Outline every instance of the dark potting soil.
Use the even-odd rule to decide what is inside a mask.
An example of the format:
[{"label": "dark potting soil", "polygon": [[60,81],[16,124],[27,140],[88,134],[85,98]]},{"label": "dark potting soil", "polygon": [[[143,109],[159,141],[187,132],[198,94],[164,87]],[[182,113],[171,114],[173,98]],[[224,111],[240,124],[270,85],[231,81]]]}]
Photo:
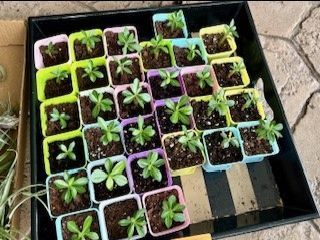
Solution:
[{"label": "dark potting soil", "polygon": [[[85,159],[83,145],[83,141],[81,137],[77,137],[64,141],[59,141],[53,142],[49,144],[49,154],[50,169],[52,174],[62,172],[66,170],[77,168],[81,167],[85,165]],[[74,141],[75,143],[74,152],[76,155],[76,160],[72,160],[68,158],[59,160],[56,159],[58,155],[62,152],[59,147],[62,143],[63,144],[68,148],[68,146]]]},{"label": "dark potting soil", "polygon": [[105,66],[98,66],[98,72],[99,70],[102,74],[103,72],[103,78],[96,78],[95,82],[92,82],[88,76],[82,77],[86,72],[85,73],[84,68],[77,68],[76,70],[77,80],[80,92],[81,91],[87,90],[95,88],[104,87],[108,85],[109,84],[107,75],[107,71]]},{"label": "dark potting soil", "polygon": [[184,37],[183,31],[181,28],[175,29],[172,31],[171,32],[171,27],[166,25],[170,22],[168,20],[166,21],[159,21],[155,22],[155,25],[157,34],[161,34],[162,35],[164,39],[185,38]]},{"label": "dark potting soil", "polygon": [[72,83],[70,75],[68,75],[68,78],[63,80],[59,83],[56,82],[56,78],[50,79],[46,81],[44,90],[46,99],[48,99],[52,98],[69,94],[73,91]]},{"label": "dark potting soil", "polygon": [[68,51],[68,46],[67,42],[58,42],[54,44],[53,45],[53,46],[56,51],[56,53],[54,53],[53,52],[52,57],[44,52],[48,49],[48,46],[40,46],[39,49],[43,59],[43,63],[45,67],[62,64],[68,62],[69,58]]},{"label": "dark potting soil", "polygon": [[[117,186],[111,191],[109,191],[106,187],[106,183],[105,181],[103,182],[98,184],[94,184],[95,197],[97,201],[101,201],[106,200],[117,197],[125,195],[130,193],[130,189],[128,184],[124,186],[121,187]],[[106,171],[105,167],[103,166],[98,166],[94,168],[93,167],[92,172],[96,169],[100,169],[104,171]],[[123,175],[127,177],[125,170],[123,174]]]},{"label": "dark potting soil", "polygon": [[165,150],[167,154],[167,158],[169,162],[170,167],[172,170],[176,170],[189,167],[195,166],[203,163],[203,156],[200,150],[198,149],[197,153],[194,153],[189,150],[190,149],[184,148],[182,144],[178,142],[178,140],[180,136],[177,136],[173,137],[168,137],[164,140],[164,144]]},{"label": "dark potting soil", "polygon": [[[84,124],[88,124],[97,122],[97,118],[94,118],[92,115],[92,110],[94,109],[95,105],[90,99],[89,96],[81,96],[80,99],[80,103],[82,119],[84,123]],[[107,121],[110,120],[116,119],[117,117],[114,100],[113,95],[109,93],[105,92],[103,94],[103,99],[105,99],[107,98],[113,101],[113,105],[111,105],[111,111],[104,111],[100,110],[100,112],[98,116],[102,118]]]},{"label": "dark potting soil", "polygon": [[103,56],[104,54],[104,50],[102,38],[101,36],[95,36],[100,39],[100,42],[96,42],[94,47],[91,52],[87,50],[86,44],[82,44],[80,40],[75,40],[74,43],[74,48],[76,61],[87,59],[89,59]]},{"label": "dark potting soil", "polygon": [[[235,147],[231,145],[230,144],[229,148],[223,149],[221,145],[223,138],[220,136],[221,132],[216,132],[205,136],[205,143],[207,147],[208,154],[209,160],[212,165],[224,164],[228,163],[237,162],[242,160],[242,154],[240,148]],[[230,132],[226,132],[227,136]]]},{"label": "dark potting soil", "polygon": [[127,125],[123,128],[125,143],[128,154],[137,153],[137,152],[141,152],[161,147],[161,144],[157,126],[154,117],[151,117],[144,120],[144,127],[150,126],[154,129],[155,133],[151,140],[145,143],[143,146],[131,140],[133,136],[131,131],[128,130],[131,128],[138,128],[138,124],[136,123],[132,123]]},{"label": "dark potting soil", "polygon": [[112,84],[115,85],[129,84],[133,83],[135,78],[137,78],[141,81],[142,81],[141,76],[142,78],[142,71],[141,71],[139,58],[135,57],[129,59],[132,60],[132,65],[128,67],[131,70],[132,74],[129,74],[125,72],[122,75],[121,73],[117,74],[116,71],[116,70],[118,66],[117,62],[113,61],[110,61],[109,67],[110,65],[110,71],[112,80]]},{"label": "dark potting soil", "polygon": [[101,136],[103,135],[101,129],[99,128],[91,128],[86,130],[84,134],[88,148],[89,155],[89,159],[92,161],[117,155],[122,155],[124,150],[122,145],[121,140],[117,142],[114,141],[109,143],[110,144],[105,145],[101,142],[100,141]]},{"label": "dark potting soil", "polygon": [[208,102],[202,101],[191,101],[191,104],[193,108],[193,114],[195,122],[196,125],[198,130],[203,130],[219,128],[225,127],[227,126],[226,121],[226,117],[224,116],[220,116],[218,111],[214,111],[208,116],[207,112],[208,108]]},{"label": "dark potting soil", "polygon": [[257,129],[259,127],[251,127],[249,128],[240,128],[240,133],[242,138],[244,142],[244,146],[245,154],[249,156],[251,155],[264,154],[265,154],[273,152],[272,147],[268,141],[264,139],[260,139],[258,138]]},{"label": "dark potting soil", "polygon": [[[135,191],[135,192],[139,194],[147,192],[165,187],[168,185],[168,177],[166,171],[165,165],[162,165],[159,169],[162,175],[162,180],[159,182],[152,179],[151,177],[146,179],[142,176],[143,169],[141,169],[137,163],[139,159],[135,159],[135,160],[131,162],[131,167],[133,180]],[[163,158],[160,154],[159,157],[160,158],[164,159]]]},{"label": "dark potting soil", "polygon": [[[71,212],[79,211],[90,207],[90,199],[88,190],[88,186],[86,186],[86,192],[82,194],[77,194],[77,195],[76,199],[71,202],[70,204],[66,204],[63,199],[63,191],[59,190],[55,187],[54,182],[55,180],[59,179],[63,180],[63,176],[58,176],[51,179],[50,178],[49,184],[50,206],[52,214],[56,216],[59,215]],[[87,177],[87,173],[83,170],[78,173],[71,176],[77,179],[78,179],[82,177]]]},{"label": "dark potting soil", "polygon": [[219,44],[220,40],[224,37],[223,33],[219,33],[217,34],[204,34],[203,37],[203,41],[206,48],[207,53],[209,54],[213,54],[223,52],[230,51],[231,49],[227,40],[225,40],[220,46]]},{"label": "dark potting soil", "polygon": [[165,87],[161,87],[161,84],[162,80],[160,76],[153,76],[155,77],[150,77],[149,81],[152,92],[153,98],[157,100],[169,98],[178,97],[182,95],[182,93],[181,86],[176,87],[171,85],[164,88]]},{"label": "dark potting soil", "polygon": [[[146,197],[145,202],[146,206],[146,210],[150,223],[151,228],[154,233],[162,232],[168,230],[161,217],[162,209],[162,203],[163,201],[168,199],[170,195],[174,195],[176,197],[177,201],[179,200],[179,196],[177,191],[175,189],[168,191],[159,193],[152,195]],[[182,225],[183,223],[173,221],[172,228]]]},{"label": "dark potting soil", "polygon": [[[122,55],[123,53],[122,48],[123,46],[118,45],[117,40],[118,42],[118,33],[113,32],[111,31],[107,31],[105,34],[107,43],[108,55],[111,56],[118,55]],[[133,53],[136,51],[130,51],[129,48],[127,54]],[[132,32],[135,36],[135,34],[133,30],[129,30],[129,33],[132,34]]]},{"label": "dark potting soil", "polygon": [[159,53],[158,58],[155,58],[155,56],[152,52],[150,47],[144,47],[141,52],[141,55],[143,63],[145,69],[155,69],[171,67],[172,66],[170,54],[169,53],[165,53],[162,51]]},{"label": "dark potting soil", "polygon": [[[47,128],[46,135],[48,136],[57,134],[67,132],[78,129],[80,126],[79,114],[78,107],[77,103],[61,103],[63,104],[51,105],[50,105],[45,108],[45,112],[47,117]],[[70,118],[67,122],[67,127],[63,129],[61,129],[60,122],[58,121],[54,122],[50,121],[51,117],[50,114],[52,113],[53,109],[54,107],[58,110],[60,114],[64,112],[66,114],[70,116]]]},{"label": "dark potting soil", "polygon": [[201,96],[210,95],[213,93],[213,87],[206,85],[204,89],[201,89],[199,83],[199,81],[196,75],[196,73],[189,73],[191,74],[186,74],[182,76],[186,87],[187,95],[191,97]]},{"label": "dark potting soil", "polygon": [[[173,49],[175,57],[176,63],[179,67],[190,66],[201,65],[205,64],[205,62],[200,55],[196,55],[192,61],[190,61],[187,59],[188,49],[186,48],[182,48],[175,46],[174,45]],[[200,50],[198,46],[196,46],[196,49]]]},{"label": "dark potting soil", "polygon": [[81,213],[69,216],[62,218],[61,225],[62,223],[62,230],[63,240],[70,240],[74,234],[75,233],[70,232],[67,227],[67,223],[70,221],[74,221],[79,228],[80,232],[81,231],[83,230],[83,226],[85,219],[89,216],[91,216],[93,219],[92,223],[90,227],[90,232],[94,232],[98,234],[99,235],[99,239],[101,239],[100,229],[98,217],[97,213],[94,211],[88,211],[90,212]]},{"label": "dark potting soil", "polygon": [[213,66],[217,79],[218,83],[220,87],[227,87],[238,86],[243,84],[242,80],[241,75],[240,73],[234,73],[233,75],[229,76],[230,71],[232,70],[232,66],[234,66],[230,63],[224,63],[220,64],[213,64]]},{"label": "dark potting soil", "polygon": [[[118,223],[120,220],[125,219],[130,216],[133,216],[134,213],[139,210],[137,202],[135,199],[131,199],[123,201],[114,203],[105,207],[104,211],[108,232],[108,236],[110,240],[115,240],[125,238],[127,237],[127,228],[125,227],[121,227]],[[134,234],[135,235],[137,235],[136,230]]]},{"label": "dark potting soil", "polygon": [[246,101],[243,95],[234,95],[232,96],[228,96],[227,98],[235,101],[235,105],[231,107],[230,106],[230,111],[232,119],[236,122],[253,121],[261,119],[261,116],[260,116],[256,106],[252,105],[250,107],[243,110],[242,111],[242,106],[244,105]]}]

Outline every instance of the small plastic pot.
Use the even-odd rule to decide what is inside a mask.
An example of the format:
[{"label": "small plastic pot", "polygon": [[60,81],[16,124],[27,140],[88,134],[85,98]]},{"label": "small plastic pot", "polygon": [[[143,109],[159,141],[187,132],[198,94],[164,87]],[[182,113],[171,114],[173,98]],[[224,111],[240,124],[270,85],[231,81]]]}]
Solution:
[{"label": "small plastic pot", "polygon": [[[139,195],[135,194],[131,194],[129,195],[128,195],[101,202],[101,203],[99,206],[99,218],[101,225],[101,227],[102,239],[107,240],[109,239],[105,216],[104,215],[104,209],[110,205],[114,203],[120,202],[132,199],[134,199],[138,202],[137,203],[139,210],[142,209],[143,209],[141,201]],[[142,237],[138,236],[140,235],[136,235],[132,237],[131,240],[134,240],[144,238],[144,236]],[[147,228],[145,225],[143,228],[145,233],[147,233]],[[128,240],[128,238],[124,238],[122,239],[118,239],[121,240]]]},{"label": "small plastic pot", "polygon": [[[158,237],[164,235],[170,234],[181,230],[187,228],[190,224],[191,223],[189,215],[187,208],[185,208],[183,212],[185,218],[185,222],[179,226],[173,227],[165,231],[156,233],[152,231],[150,220],[148,216],[148,214],[146,214],[146,218],[149,232],[153,237]],[[176,190],[178,193],[178,199],[179,203],[186,206],[184,195],[181,188],[179,186],[175,185],[169,187],[156,190],[145,193],[142,198],[143,206],[146,210],[147,213],[149,209],[146,209],[146,201],[147,197],[161,193],[173,190]]]},{"label": "small plastic pot", "polygon": [[[240,134],[241,148],[242,153],[244,157],[243,162],[246,163],[251,163],[258,162],[262,161],[266,157],[278,154],[279,152],[279,147],[276,140],[270,144],[272,148],[272,152],[266,154],[248,155],[246,153],[244,147],[244,141],[241,136],[241,132]],[[240,130],[242,128],[248,128],[252,127],[259,126],[259,121],[253,121],[249,122],[243,122],[239,123],[237,127],[240,133]]]},{"label": "small plastic pot", "polygon": [[[138,153],[130,155],[128,158],[128,165],[129,173],[128,175],[130,179],[130,183],[132,184],[131,188],[138,194],[141,196],[145,193],[143,192],[140,193],[136,192],[136,191],[134,187],[134,181],[132,173],[131,163],[134,161],[137,161],[142,158],[147,158],[147,157],[150,152],[154,152],[158,153],[159,157],[165,158],[163,150],[161,148],[157,148],[152,150]],[[167,182],[168,182],[167,187],[171,186],[173,182],[172,179],[167,161],[165,161],[165,165]],[[165,177],[164,175],[163,178]]]},{"label": "small plastic pot", "polygon": [[[212,59],[225,58],[230,56],[236,51],[237,47],[234,38],[229,39],[229,37],[227,40],[231,50],[223,52],[212,54],[207,53],[206,49],[205,47],[206,54],[210,62]],[[224,33],[227,25],[226,24],[222,24],[222,25],[213,26],[200,29],[199,34],[202,41],[203,41],[203,36],[206,34],[215,34]]]},{"label": "small plastic pot", "polygon": [[[40,46],[48,46],[51,41],[54,44],[60,42],[64,42],[68,43],[68,36],[65,34],[61,34],[59,35],[58,35],[43,39],[37,41],[34,45],[34,56],[35,66],[37,70],[44,68],[45,68],[42,55],[40,51]],[[71,64],[70,49],[68,45],[68,51],[69,59],[66,63]]]},{"label": "small plastic pot", "polygon": [[[90,162],[87,167],[87,173],[89,177],[89,181],[90,197],[92,201],[96,204],[98,204],[103,201],[98,201],[96,198],[94,186],[94,184],[91,179],[92,172],[93,168],[94,168],[98,166],[104,166],[106,159],[101,159],[101,160]],[[127,158],[123,155],[118,155],[116,156],[110,157],[113,163],[123,160],[126,162],[126,166],[125,170],[127,177],[128,181],[128,185],[130,189],[130,191],[123,195],[128,195],[132,193],[133,191],[132,185],[133,187],[132,180],[130,177],[130,172],[128,163]]]},{"label": "small plastic pot", "polygon": [[[241,85],[228,87],[224,87],[224,90],[231,90],[236,89],[243,88],[247,87],[250,83],[250,79],[247,71],[246,68],[245,68],[240,71],[242,82],[242,84]],[[240,57],[230,57],[228,58],[218,59],[214,59],[209,63],[212,65],[218,64],[233,63],[238,63],[243,62],[243,59]],[[217,83],[219,87],[220,87],[218,83],[218,80]]]},{"label": "small plastic pot", "polygon": [[206,136],[216,132],[229,131],[231,131],[233,134],[238,140],[241,146],[240,134],[238,129],[233,127],[225,127],[227,128],[222,128],[211,130],[205,130],[202,135],[205,153],[206,162],[203,164],[203,169],[207,172],[217,172],[224,171],[230,168],[235,164],[239,162],[243,161],[243,158],[237,162],[229,163],[225,164],[221,164],[215,165],[211,164],[211,163],[209,159],[208,148],[206,144],[205,137]]}]

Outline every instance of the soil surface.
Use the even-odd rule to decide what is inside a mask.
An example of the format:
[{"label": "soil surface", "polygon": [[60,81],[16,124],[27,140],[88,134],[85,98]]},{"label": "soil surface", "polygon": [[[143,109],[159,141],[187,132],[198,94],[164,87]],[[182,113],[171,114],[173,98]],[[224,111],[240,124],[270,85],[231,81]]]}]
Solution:
[{"label": "soil surface", "polygon": [[104,87],[108,85],[109,84],[107,75],[107,71],[105,66],[98,66],[98,69],[96,69],[102,73],[103,73],[103,78],[96,78],[96,82],[92,82],[88,76],[84,77],[82,77],[86,72],[85,73],[84,68],[77,68],[76,70],[77,80],[80,92],[81,91],[87,90],[95,88]]},{"label": "soil surface", "polygon": [[203,40],[206,50],[208,54],[213,54],[223,52],[230,51],[231,49],[229,45],[228,41],[225,40],[221,45],[218,44],[223,37],[223,33],[218,33],[220,34],[204,34],[203,36]]},{"label": "soil surface", "polygon": [[73,91],[72,83],[70,75],[68,75],[68,78],[63,80],[61,80],[60,84],[56,82],[56,78],[50,79],[46,81],[44,90],[46,99],[48,99],[52,98],[69,94]]},{"label": "soil surface", "polygon": [[76,61],[87,59],[89,59],[103,56],[104,54],[104,50],[102,38],[101,36],[95,36],[100,39],[100,42],[96,42],[95,44],[95,48],[93,48],[91,52],[88,51],[86,45],[87,44],[82,44],[80,40],[75,40],[74,43],[74,48]]},{"label": "soil surface", "polygon": [[144,47],[141,52],[141,55],[143,63],[145,69],[157,69],[170,67],[172,66],[170,54],[164,53],[162,50],[159,54],[158,58],[155,58],[154,54],[152,52],[150,47]]},{"label": "soil surface", "polygon": [[[107,31],[105,34],[107,43],[108,55],[111,56],[117,55],[121,55],[123,54],[122,47],[124,46],[119,46],[117,42],[118,40],[118,33],[113,32],[111,31]],[[128,48],[127,53],[128,54],[130,54],[135,52],[137,51],[130,51]],[[129,30],[130,34],[132,33],[135,35],[134,31],[133,30]]]},{"label": "soil surface", "polygon": [[[230,146],[229,148],[225,149],[222,148],[221,144],[223,140],[224,139],[220,136],[221,132],[216,132],[205,136],[205,143],[207,147],[208,154],[209,160],[212,165],[216,165],[229,163],[241,161],[242,159],[242,155],[240,147],[238,148],[231,145]],[[230,132],[226,132],[227,136]]]},{"label": "soil surface", "polygon": [[230,63],[225,63],[221,64],[213,64],[214,71],[215,71],[218,83],[220,87],[229,87],[243,85],[242,79],[240,73],[234,73],[233,75],[229,76],[230,71],[232,70],[232,66],[234,66]]},{"label": "soil surface", "polygon": [[[83,145],[83,141],[81,137],[77,137],[65,141],[61,141],[53,142],[49,144],[49,151],[50,157],[49,155],[50,169],[52,174],[62,172],[65,170],[67,170],[81,167],[85,165],[85,159]],[[62,152],[59,147],[62,143],[63,144],[68,148],[68,146],[74,141],[75,143],[74,152],[76,155],[76,160],[72,160],[68,158],[59,160],[56,159],[58,155]]]},{"label": "soil surface", "polygon": [[175,29],[172,31],[171,32],[171,27],[166,25],[170,22],[167,20],[165,21],[159,21],[155,22],[155,25],[157,34],[161,34],[162,35],[164,39],[185,38],[184,37],[183,31],[181,28]]},{"label": "soil surface", "polygon": [[199,81],[196,75],[196,73],[189,73],[191,74],[186,74],[182,76],[186,87],[187,95],[191,97],[201,96],[210,95],[213,93],[213,87],[206,85],[204,89],[201,89],[199,83]]},{"label": "soil surface", "polygon": [[[152,92],[153,98],[157,100],[171,98],[178,97],[182,95],[182,93],[181,86],[177,87],[171,85],[164,88],[165,87],[161,87],[161,84],[162,80],[160,76],[153,76],[155,77],[150,77],[149,81]],[[176,80],[180,81],[177,79],[176,79]]]},{"label": "soil surface", "polygon": [[[77,103],[65,103],[61,104],[55,105],[50,105],[45,108],[45,112],[47,116],[47,128],[46,135],[48,136],[57,134],[67,132],[78,129],[80,126],[79,114],[78,107]],[[58,121],[54,122],[50,121],[51,117],[50,114],[52,113],[53,109],[54,107],[58,110],[60,114],[64,112],[65,113],[70,116],[70,118],[67,122],[67,127],[63,129],[61,129],[60,122]]]},{"label": "soil surface", "polygon": [[[201,56],[197,55],[195,57],[192,61],[190,61],[187,59],[188,49],[186,48],[182,48],[175,46],[173,48],[176,61],[176,63],[179,67],[190,66],[201,65],[205,64],[205,62],[202,58]],[[195,47],[200,51],[200,50],[198,46]]]},{"label": "soil surface", "polygon": [[136,58],[130,58],[131,61],[132,59],[132,65],[128,67],[131,70],[132,74],[129,74],[125,72],[122,75],[121,73],[117,74],[116,71],[116,70],[118,66],[117,62],[113,61],[110,61],[110,65],[109,63],[112,80],[112,84],[115,85],[129,84],[133,83],[135,78],[138,78],[141,82],[142,80],[142,74],[143,74],[140,67],[140,63],[139,58],[135,57]]},{"label": "soil surface", "polygon": [[44,52],[48,49],[48,46],[40,46],[39,49],[43,59],[43,63],[45,67],[47,67],[62,64],[68,62],[69,58],[68,51],[68,43],[66,42],[58,42],[54,44],[53,45],[53,46],[56,51],[56,53],[54,53],[53,52],[52,57]]}]

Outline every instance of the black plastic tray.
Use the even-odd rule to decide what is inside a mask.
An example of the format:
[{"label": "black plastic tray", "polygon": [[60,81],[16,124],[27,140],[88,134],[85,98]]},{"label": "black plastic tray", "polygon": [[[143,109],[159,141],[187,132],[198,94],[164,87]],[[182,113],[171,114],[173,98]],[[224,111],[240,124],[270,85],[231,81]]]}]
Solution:
[{"label": "black plastic tray", "polygon": [[[259,217],[252,222],[244,221],[246,223],[240,225],[236,223],[240,216],[232,216],[220,218],[212,221],[213,229],[212,235],[217,238],[255,231],[275,226],[312,219],[319,216],[298,155],[295,148],[289,126],[261,47],[247,2],[236,2],[216,2],[193,5],[173,6],[163,8],[126,10],[99,12],[79,14],[29,18],[28,23],[27,56],[27,74],[30,85],[31,141],[32,183],[45,183],[46,176],[44,169],[42,150],[42,138],[40,125],[39,104],[36,95],[36,83],[35,78],[36,70],[34,66],[33,45],[37,40],[61,33],[69,34],[83,29],[104,28],[113,26],[130,25],[136,26],[141,41],[150,39],[153,35],[151,16],[156,12],[166,12],[178,9],[183,9],[185,15],[189,33],[196,32],[202,27],[229,22],[234,17],[240,37],[237,41],[237,54],[244,58],[253,87],[258,78],[262,78],[264,82],[264,92],[267,102],[273,110],[276,121],[284,123],[283,138],[279,139],[280,154],[269,158],[266,162],[270,164],[275,181],[278,187],[283,204],[283,208],[258,211],[250,214],[258,214]],[[49,217],[44,208],[34,200],[32,206],[32,240],[52,239],[56,238],[54,223]],[[207,223],[203,222],[191,227],[179,233],[179,236],[186,236],[208,232]],[[170,239],[167,235],[164,239]]]}]

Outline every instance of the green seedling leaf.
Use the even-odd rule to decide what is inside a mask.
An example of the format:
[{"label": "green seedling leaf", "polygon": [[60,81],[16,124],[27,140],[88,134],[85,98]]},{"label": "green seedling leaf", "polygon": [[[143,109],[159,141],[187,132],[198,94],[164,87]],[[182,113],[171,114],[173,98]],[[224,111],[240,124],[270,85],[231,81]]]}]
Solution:
[{"label": "green seedling leaf", "polygon": [[164,165],[164,159],[160,158],[159,159],[159,154],[156,152],[150,152],[147,156],[147,158],[139,159],[137,163],[140,168],[143,169],[142,174],[143,178],[147,179],[151,177],[154,180],[160,182],[162,181],[162,176],[161,172],[159,168]]},{"label": "green seedling leaf", "polygon": [[216,111],[218,112],[220,116],[224,116],[227,114],[228,110],[228,108],[234,106],[235,102],[232,100],[227,100],[225,97],[225,91],[221,88],[216,92],[214,93],[210,99],[208,104],[207,115],[209,116],[214,112],[212,111]]},{"label": "green seedling leaf", "polygon": [[155,131],[151,125],[147,126],[144,126],[144,121],[143,117],[139,115],[137,125],[138,123],[138,128],[130,128],[129,130],[132,134],[133,138],[132,136],[131,141],[135,142],[140,145],[142,146],[147,142],[151,141],[152,137],[154,136],[156,132]]},{"label": "green seedling leaf", "polygon": [[191,131],[187,131],[187,129],[184,125],[183,127],[182,125],[183,135],[179,137],[178,142],[182,144],[184,148],[189,149],[191,152],[196,153],[198,149],[199,150],[202,152],[204,148],[199,136],[194,133],[196,132]]},{"label": "green seedling leaf", "polygon": [[170,99],[165,100],[165,104],[167,108],[166,111],[166,113],[170,114],[170,121],[174,124],[180,122],[183,124],[188,125],[190,122],[189,116],[192,114],[192,108],[188,103],[188,97],[186,96],[182,96],[177,103],[175,103]]},{"label": "green seedling leaf", "polygon": [[91,82],[95,82],[97,79],[98,78],[104,78],[104,74],[103,73],[99,71],[99,66],[95,67],[92,60],[90,60],[89,59],[88,64],[84,69],[85,73],[82,76],[82,78],[89,77],[89,78]]},{"label": "green seedling leaf", "polygon": [[203,89],[207,86],[212,87],[213,85],[213,81],[211,77],[210,70],[210,68],[209,67],[205,67],[203,71],[197,72],[196,74],[197,80],[198,78],[200,88]]},{"label": "green seedling leaf", "polygon": [[108,98],[103,98],[103,93],[99,93],[95,90],[93,90],[89,95],[89,97],[90,101],[94,103],[95,105],[93,109],[92,110],[92,116],[95,118],[97,118],[102,110],[104,112],[111,111],[112,111],[112,109],[113,101]]},{"label": "green seedling leaf", "polygon": [[125,219],[120,220],[118,223],[121,227],[123,227],[127,228],[127,236],[130,240],[133,236],[135,231],[137,232],[140,237],[146,236],[145,235],[146,233],[144,229],[144,226],[146,226],[146,223],[144,214],[145,210],[143,209],[139,209],[141,210],[137,210],[133,215],[134,216],[129,216]]},{"label": "green seedling leaf", "polygon": [[279,131],[283,130],[283,124],[279,123],[277,123],[274,121],[270,119],[265,120],[267,121],[261,120],[259,122],[259,126],[257,130],[258,138],[260,139],[264,139],[268,141],[272,144],[276,139],[282,137],[282,135]]},{"label": "green seedling leaf", "polygon": [[176,198],[175,195],[170,195],[167,199],[162,202],[162,209],[161,218],[167,228],[170,229],[172,226],[174,221],[175,222],[184,222],[185,220],[185,218],[183,212],[185,208],[185,206],[178,203]]},{"label": "green seedling leaf", "polygon": [[76,159],[76,154],[74,152],[75,145],[75,141],[73,141],[69,144],[68,148],[66,145],[62,144],[59,145],[59,148],[62,152],[55,158],[58,160],[67,159],[75,161]]},{"label": "green seedling leaf", "polygon": [[169,15],[168,17],[168,21],[167,26],[169,26],[171,28],[171,32],[172,32],[177,29],[184,29],[182,28],[186,25],[185,24],[183,20],[183,14],[182,10],[181,10],[174,12]]},{"label": "green seedling leaf", "polygon": [[102,141],[103,145],[107,145],[112,142],[116,142],[120,141],[120,135],[119,135],[121,130],[119,122],[115,120],[107,122],[105,121],[100,117],[98,117],[98,124],[101,130],[103,135],[101,136],[100,141],[101,143]]},{"label": "green seedling leaf", "polygon": [[101,40],[98,36],[94,34],[94,31],[84,31],[82,30],[81,32],[83,36],[82,40],[81,38],[81,43],[86,45],[87,51],[91,53],[94,48],[95,48],[96,44],[96,43],[101,42]]},{"label": "green seedling leaf", "polygon": [[70,119],[70,116],[68,115],[64,112],[60,113],[57,109],[58,108],[53,108],[52,112],[50,114],[50,118],[51,116],[50,120],[51,122],[55,122],[59,121],[59,122],[61,129],[65,129],[67,127],[67,123]]},{"label": "green seedling leaf", "polygon": [[122,51],[125,56],[128,52],[128,51],[133,52],[140,52],[142,48],[138,43],[135,37],[134,33],[130,33],[130,32],[126,26],[124,30],[125,31],[118,33],[118,39],[117,44],[120,46],[122,46]]},{"label": "green seedling leaf", "polygon": [[163,53],[169,54],[169,50],[167,46],[167,43],[164,39],[163,41],[163,37],[160,33],[159,35],[156,35],[154,39],[153,37],[150,41],[149,47],[151,48],[151,51],[154,55],[156,59],[158,59],[160,52],[165,52]]},{"label": "green seedling leaf", "polygon": [[161,85],[162,88],[167,88],[168,86],[179,87],[180,85],[179,81],[177,80],[179,73],[179,71],[176,71],[170,72],[166,70],[159,70],[159,74],[162,80]]},{"label": "green seedling leaf", "polygon": [[129,104],[133,102],[135,105],[139,105],[142,108],[144,108],[145,103],[147,103],[151,102],[151,97],[149,93],[143,93],[142,90],[143,90],[138,79],[136,78],[132,84],[129,86],[130,90],[127,90],[129,89],[123,91],[122,94],[124,97],[123,103],[125,104]]}]

